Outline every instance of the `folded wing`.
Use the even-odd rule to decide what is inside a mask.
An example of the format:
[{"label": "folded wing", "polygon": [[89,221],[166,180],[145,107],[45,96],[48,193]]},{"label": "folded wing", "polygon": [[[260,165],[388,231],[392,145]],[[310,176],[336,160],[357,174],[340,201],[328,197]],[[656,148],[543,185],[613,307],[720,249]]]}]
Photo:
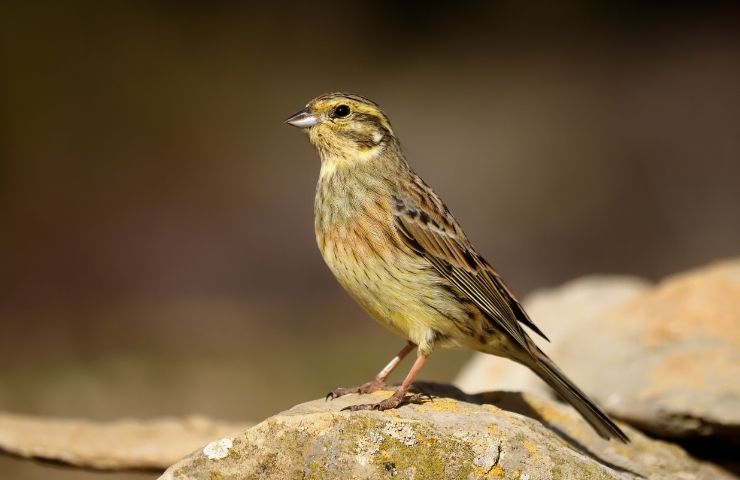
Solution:
[{"label": "folded wing", "polygon": [[470,298],[500,330],[507,332],[517,343],[529,351],[529,340],[518,322],[522,323],[544,338],[549,341],[544,334],[529,318],[519,303],[494,270],[472,247],[459,226],[443,205],[436,195],[437,202],[426,204],[424,209],[412,199],[395,197],[394,214],[395,225],[399,234],[408,246],[429,260],[437,271]]}]

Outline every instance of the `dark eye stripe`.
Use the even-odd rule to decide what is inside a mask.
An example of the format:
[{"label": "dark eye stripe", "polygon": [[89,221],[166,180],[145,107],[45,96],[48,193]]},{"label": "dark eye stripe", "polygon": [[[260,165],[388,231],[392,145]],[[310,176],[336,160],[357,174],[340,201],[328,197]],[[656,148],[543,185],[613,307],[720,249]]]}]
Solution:
[{"label": "dark eye stripe", "polygon": [[377,146],[377,143],[372,139],[370,135],[361,133],[349,132],[345,132],[346,137],[347,137],[356,143],[364,147],[369,148]]},{"label": "dark eye stripe", "polygon": [[355,116],[353,117],[355,121],[374,124],[383,129],[383,124],[377,116],[372,114],[359,112],[355,112]]}]

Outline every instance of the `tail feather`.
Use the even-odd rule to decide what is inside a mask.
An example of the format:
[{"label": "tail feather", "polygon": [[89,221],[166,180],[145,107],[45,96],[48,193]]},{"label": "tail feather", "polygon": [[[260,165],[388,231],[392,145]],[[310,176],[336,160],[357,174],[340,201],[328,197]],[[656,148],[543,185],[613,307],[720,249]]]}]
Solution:
[{"label": "tail feather", "polygon": [[608,439],[615,437],[625,443],[629,443],[629,437],[611,420],[609,416],[569,379],[565,375],[542,351],[534,347],[537,354],[529,366],[532,370],[564,399],[574,407],[602,438]]}]

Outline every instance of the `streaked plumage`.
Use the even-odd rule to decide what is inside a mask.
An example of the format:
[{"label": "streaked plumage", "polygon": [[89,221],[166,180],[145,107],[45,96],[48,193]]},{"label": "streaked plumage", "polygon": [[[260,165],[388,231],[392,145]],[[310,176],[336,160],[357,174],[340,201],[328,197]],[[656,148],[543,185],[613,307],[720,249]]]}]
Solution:
[{"label": "streaked plumage", "polygon": [[[415,374],[434,349],[440,347],[463,347],[512,359],[529,367],[575,407],[603,438],[628,439],[602,410],[577,388],[531,340],[522,325],[545,337],[491,266],[477,253],[444,203],[408,165],[388,119],[375,103],[357,95],[334,93],[318,97],[287,121],[306,130],[322,161],[315,202],[315,228],[318,245],[325,261],[342,286],[380,323],[418,347],[418,358],[411,371],[394,395],[379,404],[358,406],[353,408],[392,408],[407,400],[406,394]],[[380,387],[389,373],[411,348],[407,346],[373,381],[354,389],[339,389],[329,396],[372,391]]]}]

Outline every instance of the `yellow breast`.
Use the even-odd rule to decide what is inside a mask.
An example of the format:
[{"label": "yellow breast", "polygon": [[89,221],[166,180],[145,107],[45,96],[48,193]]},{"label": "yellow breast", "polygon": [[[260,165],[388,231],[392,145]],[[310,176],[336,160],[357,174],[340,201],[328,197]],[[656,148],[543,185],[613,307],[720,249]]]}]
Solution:
[{"label": "yellow breast", "polygon": [[395,333],[420,345],[426,343],[438,332],[451,336],[459,333],[450,318],[466,315],[446,291],[439,288],[440,279],[429,263],[406,246],[395,231],[390,205],[379,200],[369,203],[350,218],[330,224],[317,221],[317,240],[323,258],[342,286],[380,323]]}]

